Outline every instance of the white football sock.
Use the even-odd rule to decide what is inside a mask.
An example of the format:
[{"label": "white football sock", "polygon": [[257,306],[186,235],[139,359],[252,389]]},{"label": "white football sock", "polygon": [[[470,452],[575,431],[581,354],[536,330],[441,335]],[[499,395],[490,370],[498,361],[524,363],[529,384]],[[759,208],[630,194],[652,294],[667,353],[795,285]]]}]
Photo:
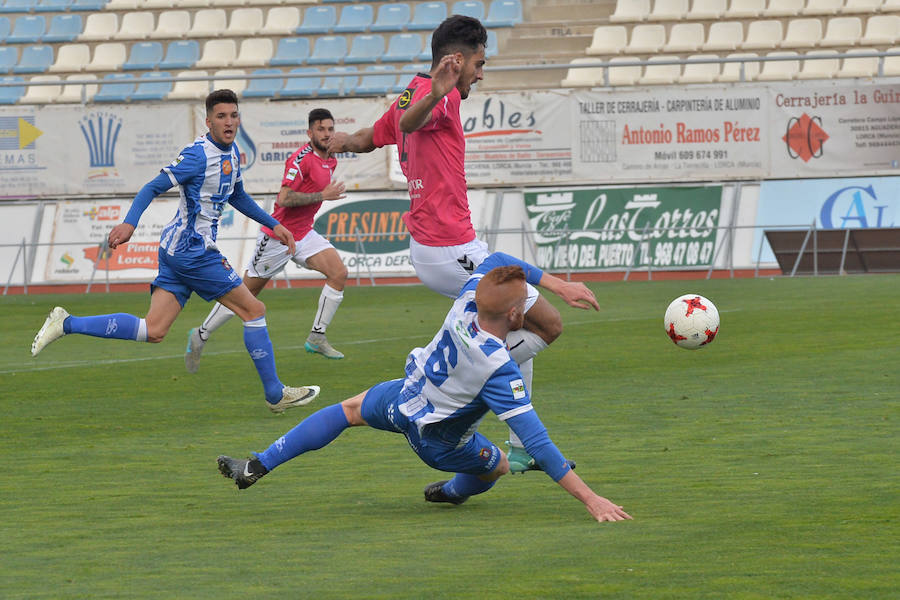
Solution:
[{"label": "white football sock", "polygon": [[311,331],[314,333],[324,334],[327,328],[335,314],[343,298],[343,293],[325,284],[320,294],[316,316]]},{"label": "white football sock", "polygon": [[204,342],[208,340],[210,334],[221,326],[234,316],[234,312],[217,302],[201,326],[198,331],[200,337]]},{"label": "white football sock", "polygon": [[527,361],[533,358],[548,345],[540,336],[530,331],[522,329],[508,333],[506,340],[511,357],[521,366]]}]

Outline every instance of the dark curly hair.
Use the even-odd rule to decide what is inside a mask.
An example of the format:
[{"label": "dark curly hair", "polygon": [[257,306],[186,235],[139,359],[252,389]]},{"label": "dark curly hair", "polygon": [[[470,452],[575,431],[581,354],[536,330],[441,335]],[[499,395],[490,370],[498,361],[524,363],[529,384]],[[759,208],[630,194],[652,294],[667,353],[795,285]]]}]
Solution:
[{"label": "dark curly hair", "polygon": [[468,54],[476,52],[479,46],[486,46],[487,40],[487,31],[478,19],[461,15],[452,15],[443,21],[433,32],[431,45],[433,58],[432,68],[436,67],[443,56],[459,51]]}]

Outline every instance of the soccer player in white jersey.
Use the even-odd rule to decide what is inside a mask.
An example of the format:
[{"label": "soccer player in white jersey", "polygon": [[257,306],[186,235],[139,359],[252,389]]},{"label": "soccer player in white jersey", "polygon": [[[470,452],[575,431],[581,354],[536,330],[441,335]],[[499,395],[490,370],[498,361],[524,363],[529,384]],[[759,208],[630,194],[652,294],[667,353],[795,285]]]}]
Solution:
[{"label": "soccer player in white jersey", "polygon": [[[217,461],[221,474],[234,480],[240,489],[247,488],[276,467],[304,453],[327,445],[349,427],[367,425],[377,429],[403,434],[414,451],[428,466],[455,474],[450,480],[434,482],[424,489],[425,501],[461,504],[471,496],[487,492],[501,476],[509,472],[507,454],[476,430],[485,413],[492,411],[515,431],[527,449],[547,475],[580,501],[597,521],[618,521],[631,518],[620,506],[594,493],[575,472],[551,440],[533,408],[519,368],[506,349],[505,337],[523,326],[528,297],[526,283],[544,286],[566,298],[570,284],[508,255],[496,253],[486,257],[463,288],[435,337],[426,347],[413,349],[408,356],[404,378],[383,382],[343,402],[319,410],[251,459],[236,459],[221,455]],[[576,302],[572,306],[588,308]]]},{"label": "soccer player in white jersey", "polygon": [[[377,147],[397,145],[402,170],[407,179],[410,198],[410,210],[403,218],[411,235],[410,258],[419,279],[432,290],[452,298],[456,296],[473,270],[489,253],[487,245],[477,238],[471,222],[465,174],[465,140],[460,114],[460,103],[469,96],[472,86],[483,78],[487,32],[477,19],[454,14],[442,22],[432,35],[433,60],[430,72],[417,74],[383,116],[371,127],[361,129],[352,134],[337,132],[328,147],[331,152],[371,152]],[[546,299],[538,298],[526,315],[525,327],[511,334],[508,342],[513,357],[520,365],[527,385],[531,390],[532,358],[561,334],[562,322],[559,313]],[[537,466],[511,430],[509,459],[514,473]],[[584,287],[578,293],[594,295]]]},{"label": "soccer player in white jersey", "polygon": [[253,296],[216,246],[217,226],[226,201],[252,219],[271,228],[287,253],[292,255],[296,249],[292,234],[275,219],[262,210],[243,189],[240,168],[240,154],[234,142],[240,122],[237,97],[233,91],[224,89],[211,92],[206,99],[208,133],[199,137],[137,194],[124,221],[111,230],[108,237],[109,248],[114,249],[130,239],[141,216],[153,199],[177,185],[181,199],[176,215],[163,229],[158,252],[159,271],[151,286],[151,304],[144,319],[125,313],[82,317],[72,316],[61,307],[54,308],[33,341],[31,355],[36,356],[48,344],[65,335],[72,334],[156,343],[161,342],[193,292],[208,301],[216,300],[237,314],[244,323],[244,342],[263,384],[268,409],[276,413],[311,402],[320,393],[317,386],[287,387],[277,377],[272,344],[267,331],[264,304]]},{"label": "soccer player in white jersey", "polygon": [[[334,131],[334,118],[328,109],[316,108],[308,114],[308,130],[309,142],[290,155],[286,161],[281,187],[272,216],[289,229],[296,243],[296,253],[287,255],[278,244],[272,243],[273,231],[264,225],[259,232],[253,256],[244,273],[244,282],[254,296],[258,296],[272,278],[284,269],[289,261],[322,273],[327,278],[320,295],[312,329],[305,344],[306,351],[334,359],[343,359],[343,354],[331,346],[326,336],[326,330],[342,301],[347,270],[337,251],[327,239],[313,229],[314,217],[324,201],[344,199],[344,185],[332,179],[338,160],[326,151],[326,145]],[[211,334],[235,314],[218,302],[201,325],[189,331],[185,362],[187,370],[192,373],[197,372],[202,351]]]}]

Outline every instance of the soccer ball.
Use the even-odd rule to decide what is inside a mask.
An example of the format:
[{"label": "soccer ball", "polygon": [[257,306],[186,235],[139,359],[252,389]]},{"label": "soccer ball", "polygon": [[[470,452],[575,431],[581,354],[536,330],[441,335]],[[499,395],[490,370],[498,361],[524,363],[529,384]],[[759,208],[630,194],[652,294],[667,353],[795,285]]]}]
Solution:
[{"label": "soccer ball", "polygon": [[686,294],[675,299],[668,307],[665,313],[664,322],[665,331],[672,341],[679,347],[693,350],[707,345],[713,341],[718,332],[720,320],[718,312],[714,304],[706,298],[696,294]]}]

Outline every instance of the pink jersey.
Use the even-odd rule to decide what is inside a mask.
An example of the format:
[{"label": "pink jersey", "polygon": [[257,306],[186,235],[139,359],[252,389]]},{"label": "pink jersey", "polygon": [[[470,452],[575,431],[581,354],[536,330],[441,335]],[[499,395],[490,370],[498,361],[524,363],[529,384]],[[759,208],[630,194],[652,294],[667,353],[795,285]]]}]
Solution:
[{"label": "pink jersey", "polygon": [[[281,186],[302,193],[320,193],[331,181],[338,161],[333,157],[323,159],[313,151],[312,145],[308,143],[295,152],[287,159]],[[288,208],[280,206],[277,201],[272,216],[288,229],[296,240],[301,240],[313,227],[315,215],[322,202],[302,206]],[[274,235],[270,228],[263,226],[262,230],[269,235]]]},{"label": "pink jersey", "polygon": [[430,92],[432,79],[429,75],[419,73],[387,111],[374,125],[373,140],[377,147],[393,144],[398,146],[402,171],[407,178],[410,198],[410,210],[402,217],[413,238],[421,244],[429,246],[450,246],[468,243],[476,237],[471,222],[464,168],[465,142],[460,115],[461,96],[456,88],[452,89],[433,109],[431,119],[425,126],[411,134],[404,134],[399,127],[399,120],[406,109]]}]

